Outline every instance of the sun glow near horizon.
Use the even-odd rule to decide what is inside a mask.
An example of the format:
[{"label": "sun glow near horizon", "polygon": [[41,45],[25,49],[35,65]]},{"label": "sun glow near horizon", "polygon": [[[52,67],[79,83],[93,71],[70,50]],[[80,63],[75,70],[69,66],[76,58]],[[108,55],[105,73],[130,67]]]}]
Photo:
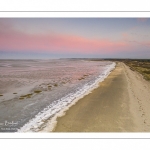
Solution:
[{"label": "sun glow near horizon", "polygon": [[149,33],[150,29],[150,20],[147,18],[23,18],[12,18],[4,19],[0,18],[0,59],[5,58],[51,58],[56,57],[68,58],[73,57],[77,58],[82,57],[118,58],[149,58],[150,54],[150,37]]}]

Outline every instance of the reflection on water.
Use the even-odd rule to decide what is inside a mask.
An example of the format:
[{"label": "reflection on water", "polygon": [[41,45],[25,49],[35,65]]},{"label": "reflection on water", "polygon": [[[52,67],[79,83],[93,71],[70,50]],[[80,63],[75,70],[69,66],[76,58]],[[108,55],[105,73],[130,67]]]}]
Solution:
[{"label": "reflection on water", "polygon": [[[55,105],[58,100],[70,93],[75,92],[82,88],[85,84],[93,81],[101,74],[105,71],[107,65],[111,64],[111,62],[93,61],[76,60],[66,59],[58,60],[0,60],[0,132],[7,132],[16,131],[16,129],[22,126],[31,119],[39,112],[47,106],[51,104]],[[15,122],[15,128],[10,128],[10,130],[6,129],[5,122]]]}]

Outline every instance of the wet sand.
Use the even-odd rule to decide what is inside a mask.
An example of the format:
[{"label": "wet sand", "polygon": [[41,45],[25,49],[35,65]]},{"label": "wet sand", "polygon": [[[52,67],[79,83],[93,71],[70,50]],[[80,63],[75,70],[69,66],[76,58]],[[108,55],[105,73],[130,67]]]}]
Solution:
[{"label": "wet sand", "polygon": [[144,80],[141,75],[129,69],[126,65],[122,63],[118,63],[116,67],[105,80],[101,83],[99,87],[86,96],[80,100],[68,110],[66,112],[64,116],[57,118],[57,124],[53,131],[54,132],[139,132],[150,131],[150,83]]}]

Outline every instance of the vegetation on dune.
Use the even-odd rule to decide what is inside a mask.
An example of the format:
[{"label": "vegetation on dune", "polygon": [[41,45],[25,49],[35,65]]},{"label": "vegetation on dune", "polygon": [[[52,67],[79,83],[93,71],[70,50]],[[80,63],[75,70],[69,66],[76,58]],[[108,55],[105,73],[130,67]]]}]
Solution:
[{"label": "vegetation on dune", "polygon": [[1,93],[0,96],[3,96]]},{"label": "vegetation on dune", "polygon": [[150,60],[125,60],[124,63],[129,66],[131,70],[136,71],[143,75],[144,79],[148,80],[149,82],[150,80]]}]

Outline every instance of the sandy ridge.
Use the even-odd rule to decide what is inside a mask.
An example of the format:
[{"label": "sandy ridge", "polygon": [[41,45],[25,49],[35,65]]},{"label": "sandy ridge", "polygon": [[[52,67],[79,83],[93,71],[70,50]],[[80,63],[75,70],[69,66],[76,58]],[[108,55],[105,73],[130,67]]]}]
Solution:
[{"label": "sandy ridge", "polygon": [[119,62],[114,70],[100,85],[97,89],[93,90],[90,94],[79,100],[77,104],[73,106],[66,112],[65,116],[61,117],[57,119],[58,122],[56,128],[52,131],[59,132],[146,132],[150,131],[150,84],[148,81],[144,80],[142,76],[138,73],[134,71],[130,70],[130,68],[123,63]]},{"label": "sandy ridge", "polygon": [[143,79],[142,75],[136,72],[129,69],[129,67],[124,64],[122,64],[123,69],[126,77],[126,79],[128,83],[128,90],[130,101],[130,110],[132,113],[133,114],[136,128],[137,133],[138,132],[142,131],[142,132],[146,131],[150,131],[150,83],[144,79]]}]

